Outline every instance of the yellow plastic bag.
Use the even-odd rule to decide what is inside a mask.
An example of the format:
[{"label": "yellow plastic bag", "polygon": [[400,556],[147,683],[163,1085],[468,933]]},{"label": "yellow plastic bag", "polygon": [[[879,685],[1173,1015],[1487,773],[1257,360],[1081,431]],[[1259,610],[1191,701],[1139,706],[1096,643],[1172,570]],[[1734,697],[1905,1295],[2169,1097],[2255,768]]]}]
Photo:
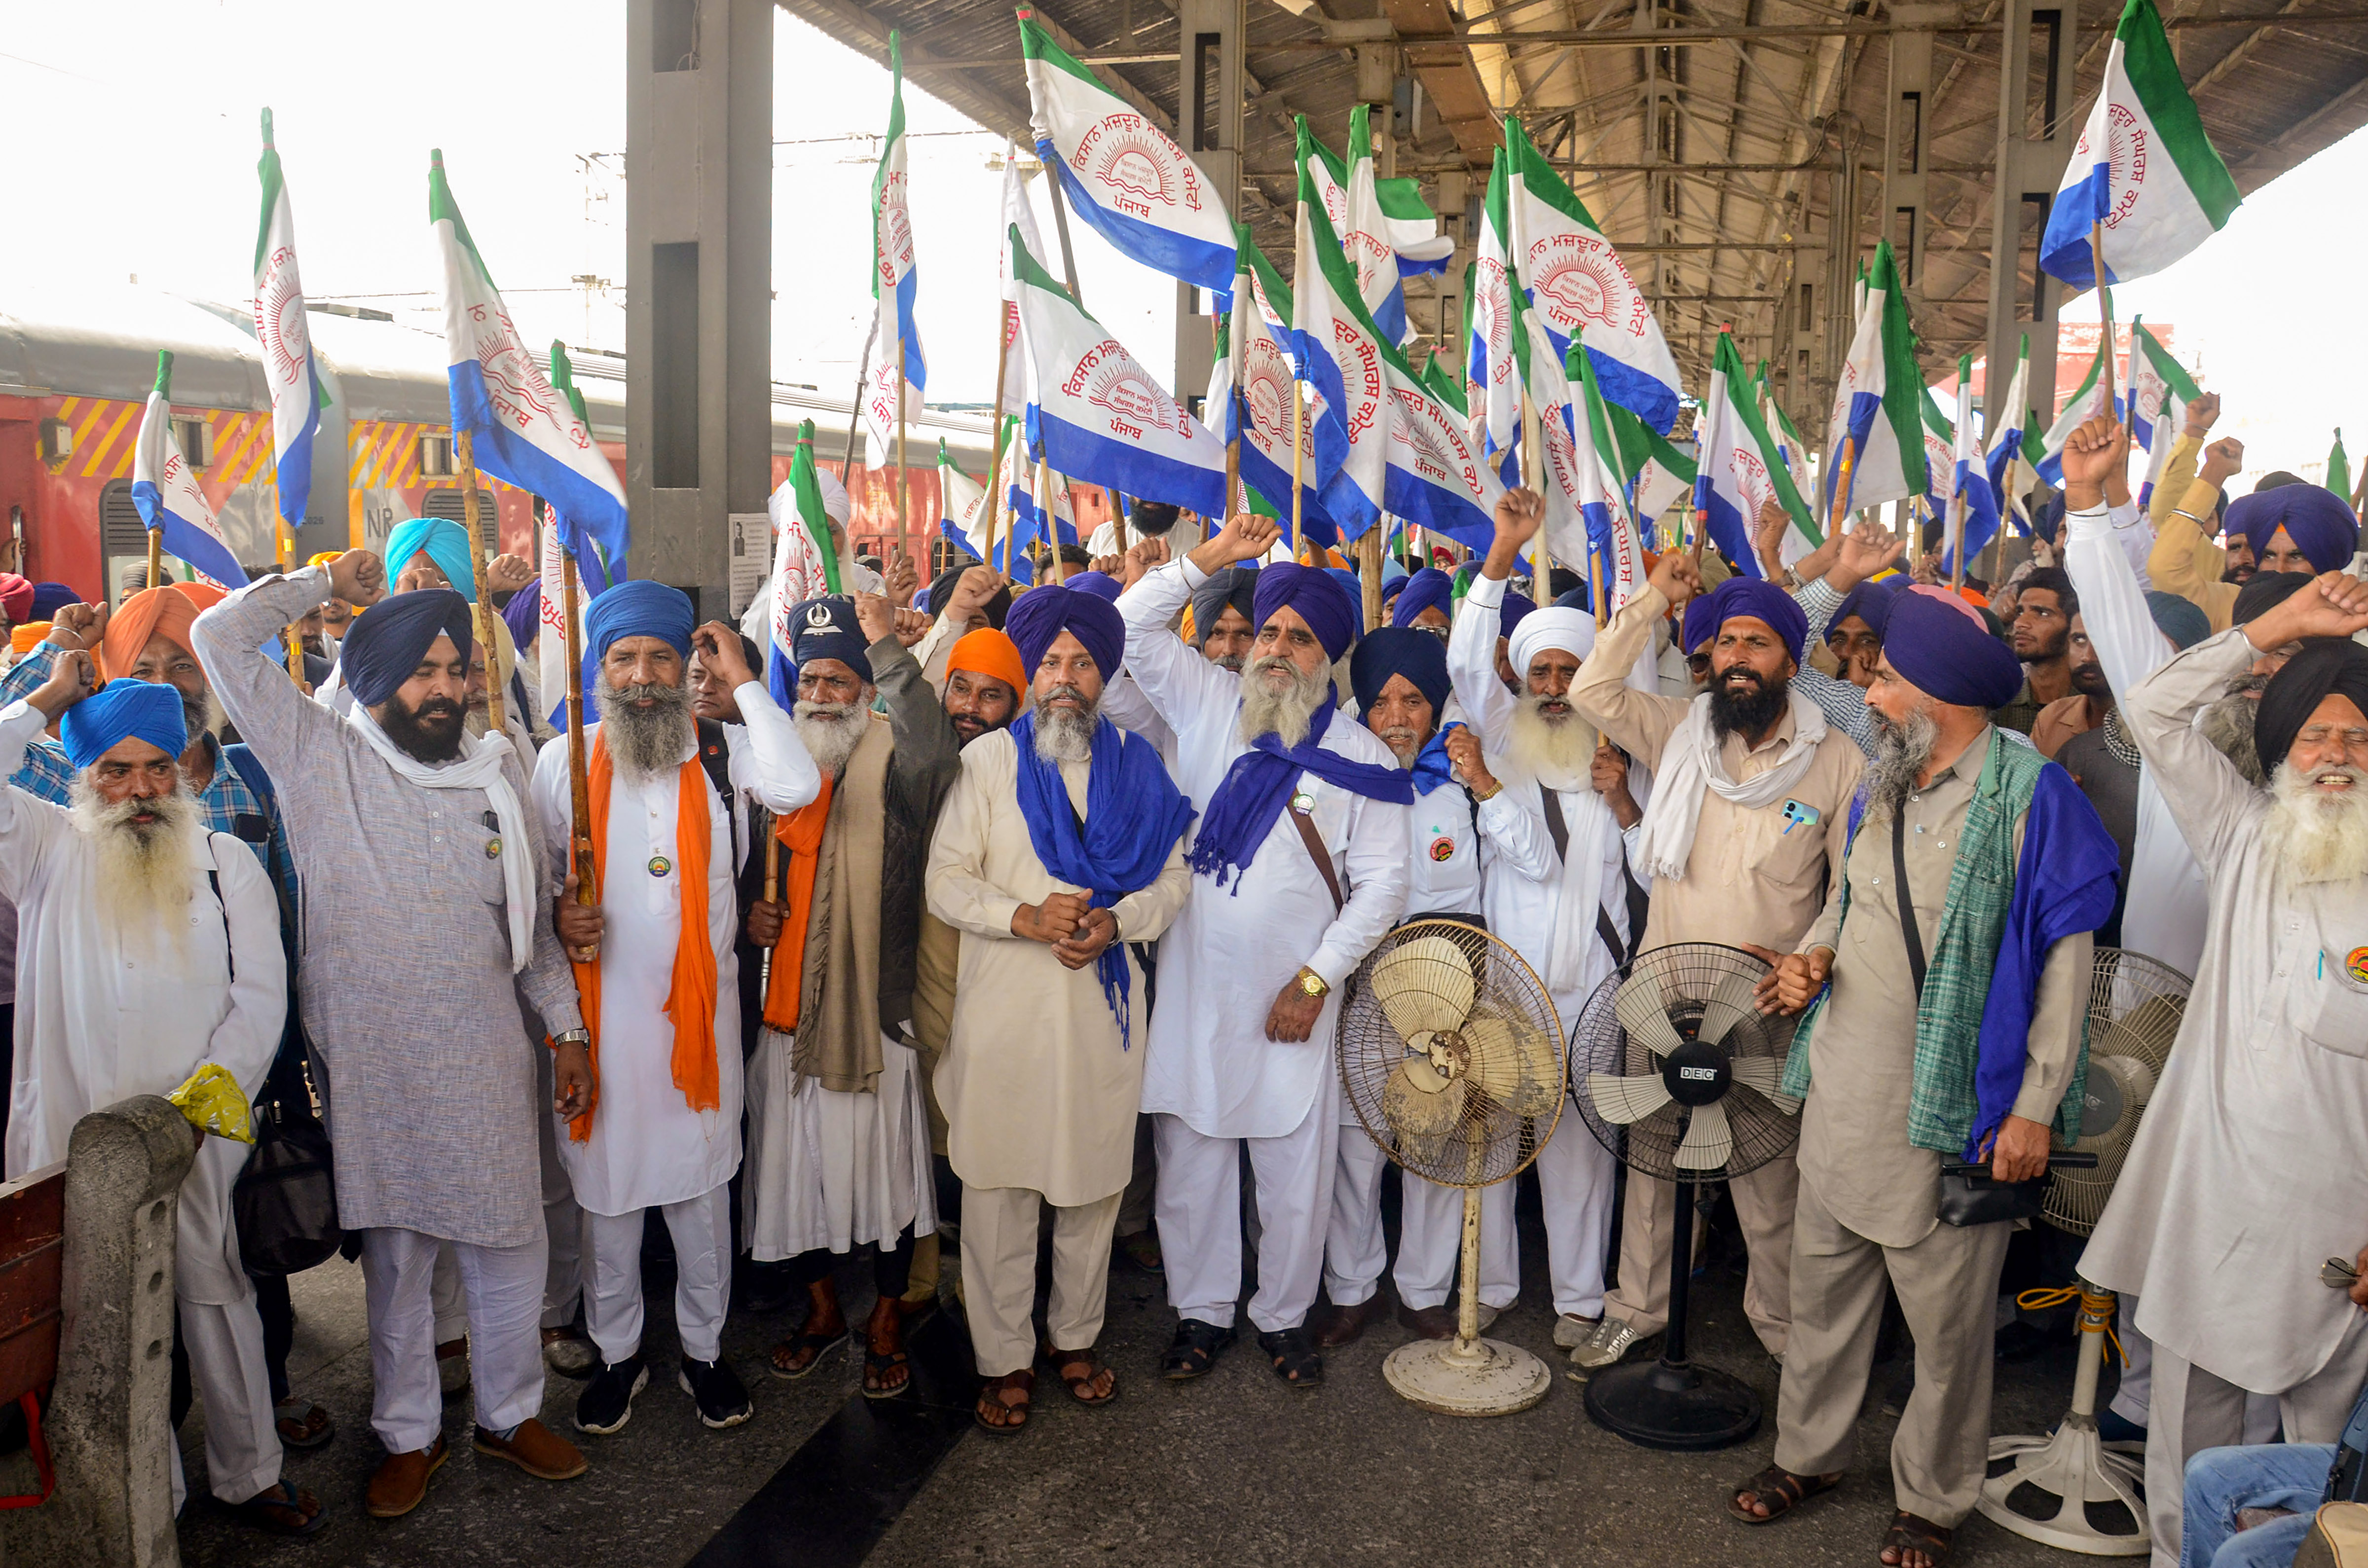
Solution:
[{"label": "yellow plastic bag", "polygon": [[210,1062],[200,1065],[184,1083],[166,1096],[199,1131],[245,1144],[255,1142],[250,1103],[232,1074],[221,1066]]}]

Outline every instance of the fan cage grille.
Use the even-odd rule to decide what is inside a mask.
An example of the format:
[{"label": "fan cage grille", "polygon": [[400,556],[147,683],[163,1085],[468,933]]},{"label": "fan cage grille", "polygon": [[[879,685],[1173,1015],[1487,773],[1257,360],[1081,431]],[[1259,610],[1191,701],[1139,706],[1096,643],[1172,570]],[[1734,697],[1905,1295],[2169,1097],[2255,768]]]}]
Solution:
[{"label": "fan cage grille", "polygon": [[[1562,1025],[1543,984],[1511,946],[1478,927],[1444,920],[1422,920],[1398,927],[1368,957],[1345,985],[1337,1037],[1337,1056],[1343,1089],[1364,1131],[1403,1170],[1442,1186],[1474,1188],[1508,1180],[1527,1167],[1553,1135],[1567,1096]],[[1384,1096],[1393,1074],[1414,1055],[1373,994],[1372,973],[1394,954],[1426,937],[1447,937],[1468,965],[1468,981],[1459,967],[1441,964],[1435,978],[1426,983],[1417,959],[1411,984],[1444,998],[1477,983],[1466,1023],[1497,1021],[1537,1044],[1522,1059],[1547,1067],[1546,1078],[1525,1077],[1519,1108],[1510,1108],[1467,1079],[1452,1118],[1437,1133],[1401,1133],[1384,1110]],[[1393,976],[1401,986],[1410,983],[1402,959]]]},{"label": "fan cage grille", "polygon": [[[2191,983],[2188,976],[2162,960],[2130,949],[2098,948],[2094,955],[2085,1022],[2089,1052],[2088,1094],[2093,1102],[2100,1093],[2100,1077],[2109,1075],[2151,1085],[2157,1082],[2182,1018]],[[2042,1210],[2047,1221],[2073,1234],[2089,1235],[2101,1216],[2144,1117],[2145,1097],[2130,1098],[2117,1082],[2112,1089],[2123,1101],[2123,1111],[2114,1125],[2076,1140],[2071,1148],[2099,1155],[2096,1168],[2054,1170]],[[2117,1073],[2109,1057],[2133,1062],[2138,1070]]]}]

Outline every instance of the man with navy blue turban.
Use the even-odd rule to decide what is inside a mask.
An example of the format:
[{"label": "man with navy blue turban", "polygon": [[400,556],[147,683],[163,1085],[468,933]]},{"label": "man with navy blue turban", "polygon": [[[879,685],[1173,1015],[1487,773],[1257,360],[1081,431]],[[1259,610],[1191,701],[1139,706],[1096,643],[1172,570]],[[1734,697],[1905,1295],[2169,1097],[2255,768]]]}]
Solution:
[{"label": "man with navy blue turban", "polygon": [[[1644,933],[1628,937],[1637,951],[1687,940],[1787,951],[1818,914],[1841,858],[1840,823],[1864,767],[1862,752],[1800,685],[1808,617],[1788,593],[1759,578],[1732,577],[1718,585],[1699,614],[1709,624],[1694,652],[1709,653],[1707,687],[1690,699],[1670,698],[1631,676],[1650,656],[1653,627],[1675,606],[1692,612],[1702,582],[1687,551],[1661,554],[1644,591],[1612,615],[1569,688],[1570,701],[1616,745],[1652,770],[1653,790],[1629,842],[1629,865],[1652,893]],[[1581,1377],[1621,1361],[1667,1324],[1668,1255],[1676,1202],[1670,1183],[1633,1177],[1624,1199],[1617,1288],[1606,1297],[1601,1321],[1571,1355]],[[1750,1258],[1743,1312],[1770,1354],[1783,1356],[1792,1316],[1789,1297],[1795,1165],[1782,1155],[1729,1183]]]},{"label": "man with navy blue turban", "polygon": [[1938,1562],[1981,1494],[1988,1458],[1995,1299],[2011,1225],[1944,1223],[1938,1211],[1944,1161],[1979,1162],[2002,1184],[2042,1176],[2054,1136],[2068,1144],[2081,1134],[2085,1058],[2082,1048],[2095,928],[2112,914],[2118,874],[2117,846],[2069,776],[1989,717],[2021,685],[2021,666],[1966,601],[1936,586],[1912,585],[1894,599],[1877,679],[1865,699],[1878,717],[1879,747],[1850,812],[1844,875],[1824,911],[1761,984],[1762,1000],[1801,1018],[1782,1075],[1782,1092],[1803,1101],[1791,1307],[1773,1464],[1727,1495],[1728,1509],[1752,1523],[1834,1483],[1851,1456],[1887,1279],[1915,1328],[1916,1383],[1890,1448],[1896,1513],[1881,1545],[1899,1559]]},{"label": "man with navy blue turban", "polygon": [[1170,1379],[1199,1378],[1231,1342],[1243,1277],[1236,1169],[1246,1145],[1255,1176],[1262,1229],[1257,1290],[1247,1312],[1274,1371],[1294,1388],[1314,1385],[1324,1369],[1304,1323],[1319,1285],[1339,1120],[1337,1076],[1328,1061],[1339,986],[1404,912],[1408,883],[1406,818],[1413,779],[1382,739],[1336,712],[1331,670],[1359,631],[1358,606],[1323,570],[1282,562],[1262,568],[1254,581],[1248,667],[1238,675],[1194,655],[1168,628],[1188,599],[1222,570],[1263,556],[1280,536],[1272,520],[1240,515],[1187,557],[1157,565],[1122,597],[1128,669],[1177,738],[1175,776],[1200,815],[1190,854],[1194,893],[1160,947],[1161,1005],[1152,1017],[1143,1108],[1153,1114],[1158,1165],[1156,1208],[1170,1301],[1180,1320],[1163,1369]]},{"label": "man with navy blue turban", "polygon": [[801,1328],[771,1349],[771,1371],[787,1379],[805,1378],[850,1332],[833,1280],[836,1265],[857,1248],[871,1244],[877,1301],[863,1332],[862,1392],[876,1399],[903,1394],[912,1384],[898,1302],[912,1286],[916,1239],[937,1233],[924,1060],[913,1029],[923,913],[923,868],[938,812],[960,766],[961,738],[910,650],[928,631],[928,618],[873,593],[804,601],[786,612],[797,732],[819,773],[819,795],[775,820],[781,873],[778,897],[751,904],[748,935],[771,952],[759,1041],[747,1065],[748,1155],[743,1176],[745,1237],[757,1262],[787,1262],[790,1286],[806,1290],[810,1311]]},{"label": "man with navy blue turban", "polygon": [[976,1369],[985,1380],[973,1417],[987,1431],[1007,1434],[1026,1424],[1041,1343],[1032,1324],[1040,1212],[1053,1206],[1053,1266],[1044,1355],[1074,1399],[1091,1405],[1116,1397],[1117,1377],[1094,1353],[1102,1328],[1113,1232],[1132,1170],[1147,1046],[1145,975],[1130,947],[1159,937],[1191,888],[1181,843],[1191,811],[1151,744],[1121,731],[1099,711],[1124,653],[1125,625],[1118,609],[1074,578],[1019,595],[1006,625],[1029,676],[1033,707],[1014,724],[969,744],[931,842],[926,887],[932,915],[960,933],[959,983],[936,1083],[952,1171],[962,1180],[962,1275]]},{"label": "man with navy blue turban", "polygon": [[[387,1455],[367,1491],[370,1512],[391,1518],[418,1506],[446,1453],[430,1281],[438,1250],[452,1248],[465,1290],[477,1452],[555,1482],[584,1473],[583,1454],[538,1421],[545,1376],[540,1329],[548,1263],[541,1144],[546,1105],[572,1117],[588,1108],[591,1072],[576,993],[550,912],[553,880],[537,872],[524,767],[507,737],[468,735],[463,722],[472,649],[467,602],[446,589],[386,596],[383,563],[358,550],[328,563],[253,582],[198,617],[193,644],[225,710],[275,782],[301,886],[367,892],[302,899],[300,989],[306,1031],[330,1073],[340,1225],[360,1235],[373,1346],[372,1426]],[[342,717],[302,694],[266,642],[331,597],[366,609],[351,625],[341,659],[357,704]],[[552,1043],[529,1040],[520,1025],[520,997],[539,1014]],[[546,1059],[552,1087],[537,1086]]]},{"label": "man with navy blue turban", "polygon": [[1393,628],[1423,630],[1443,641],[1448,631],[1451,619],[1452,579],[1446,572],[1428,566],[1412,574],[1398,590],[1389,621]]},{"label": "man with navy blue turban", "polygon": [[[44,726],[56,720],[74,774],[70,807],[11,787],[0,790],[0,893],[19,908],[21,955],[14,1022],[14,1106],[5,1142],[6,1179],[65,1159],[75,1122],[132,1095],[168,1095],[207,1067],[235,1080],[228,1096],[245,1103],[258,1093],[279,1047],[288,1002],[276,896],[268,875],[234,836],[208,831],[177,763],[187,743],[181,696],[169,685],[119,678],[93,695],[93,655],[66,649],[40,687],[0,710],[0,776],[15,772]],[[205,1136],[180,1187],[172,1290],[189,1372],[207,1406],[205,1453],[211,1490],[245,1523],[283,1534],[309,1534],[324,1520],[317,1499],[284,1485],[255,1289],[240,1267],[230,1199],[253,1140],[242,1128],[234,1136]],[[175,1506],[186,1492],[177,1443],[168,1442]]]},{"label": "man with navy blue turban", "polygon": [[[683,1352],[679,1380],[707,1427],[734,1426],[752,1414],[746,1392],[721,1352],[733,1255],[728,1182],[739,1167],[744,1055],[740,1035],[737,876],[757,810],[794,812],[820,791],[815,766],[743,654],[740,635],[719,622],[694,629],[691,601],[679,589],[643,579],[609,586],[586,609],[586,681],[600,720],[586,728],[589,814],[575,818],[568,741],[545,744],[529,791],[545,866],[564,883],[554,916],[576,973],[593,1072],[590,1108],[556,1131],[557,1153],[584,1216],[591,1267],[584,1294],[586,1331],[601,1359],[575,1402],[577,1429],[604,1436],[622,1428],[649,1374],[642,1351],[641,1242],[648,1210],[662,1212],[678,1257],[674,1315]],[[730,688],[740,721],[736,730],[695,719],[689,670],[695,647],[705,668]],[[579,878],[589,878],[596,901],[578,898]]]}]

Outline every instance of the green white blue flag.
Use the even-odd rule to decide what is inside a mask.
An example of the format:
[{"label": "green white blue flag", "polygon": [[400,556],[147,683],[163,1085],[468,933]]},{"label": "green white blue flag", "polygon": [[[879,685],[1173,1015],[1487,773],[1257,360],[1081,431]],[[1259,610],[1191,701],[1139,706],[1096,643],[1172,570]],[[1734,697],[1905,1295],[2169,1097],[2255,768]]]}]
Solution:
[{"label": "green white blue flag", "polygon": [[290,207],[273,136],[271,110],[262,110],[263,151],[258,167],[263,199],[255,261],[254,314],[258,346],[272,415],[279,514],[291,529],[303,525],[309,496],[313,440],[326,399],[314,365],[298,265]]},{"label": "green white blue flag", "polygon": [[1519,369],[1516,361],[1510,299],[1509,177],[1504,148],[1497,148],[1483,205],[1481,226],[1467,276],[1467,379],[1477,388],[1476,407],[1470,412],[1481,416],[1486,449],[1492,453],[1509,448],[1516,440],[1520,421]]},{"label": "green white blue flag", "polygon": [[1853,343],[1839,377],[1827,437],[1819,518],[1827,528],[1841,513],[1924,493],[1926,486],[1921,401],[1925,390],[1914,351],[1914,341],[1889,243],[1878,243]]},{"label": "green white blue flag", "polygon": [[1324,399],[1314,417],[1323,428],[1315,446],[1325,463],[1318,476],[1326,510],[1347,540],[1359,537],[1378,519],[1384,506],[1389,392],[1383,371],[1383,358],[1396,352],[1363,307],[1355,274],[1326,213],[1311,166],[1316,160],[1315,142],[1304,116],[1297,117],[1299,186],[1292,325],[1292,356],[1302,376]]},{"label": "green white blue flag", "polygon": [[[868,469],[879,470],[898,460],[896,435],[900,421],[921,415],[927,370],[916,319],[917,266],[908,201],[907,142],[901,94],[901,48],[899,35],[892,29],[889,45],[892,88],[888,129],[871,187],[871,209],[873,252],[871,284],[875,305],[871,366],[862,403]],[[903,392],[901,411],[898,397],[900,348]]]},{"label": "green white blue flag", "polygon": [[1695,426],[1700,443],[1699,468],[1694,486],[1694,510],[1707,516],[1711,537],[1721,551],[1748,575],[1762,574],[1750,535],[1762,506],[1772,500],[1783,508],[1789,520],[1782,558],[1793,561],[1816,547],[1821,537],[1760,415],[1757,393],[1730,333],[1722,329],[1716,341],[1712,374]]},{"label": "green white blue flag", "polygon": [[173,354],[160,350],[155,382],[142,414],[133,454],[131,500],[146,528],[162,531],[161,551],[184,562],[204,578],[225,587],[243,587],[248,581],[222,533],[214,509],[199,486],[180,446],[171,415],[170,392]]}]

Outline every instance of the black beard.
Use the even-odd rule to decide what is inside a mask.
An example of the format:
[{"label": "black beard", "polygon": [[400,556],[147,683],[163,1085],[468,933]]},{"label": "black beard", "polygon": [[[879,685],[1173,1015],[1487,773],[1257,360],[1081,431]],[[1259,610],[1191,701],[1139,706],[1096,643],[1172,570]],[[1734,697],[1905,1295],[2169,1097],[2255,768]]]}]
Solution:
[{"label": "black beard", "polygon": [[1759,736],[1780,719],[1789,705],[1789,680],[1780,678],[1771,685],[1759,679],[1754,671],[1754,685],[1747,691],[1737,691],[1727,685],[1728,671],[1713,678],[1709,690],[1711,720],[1714,734],[1722,743],[1729,734],[1739,734],[1749,740]]},{"label": "black beard", "polygon": [[404,709],[399,699],[390,699],[380,721],[381,728],[398,747],[420,762],[432,765],[451,762],[459,757],[465,728],[465,711],[460,704],[442,698],[429,698],[415,710]]}]

